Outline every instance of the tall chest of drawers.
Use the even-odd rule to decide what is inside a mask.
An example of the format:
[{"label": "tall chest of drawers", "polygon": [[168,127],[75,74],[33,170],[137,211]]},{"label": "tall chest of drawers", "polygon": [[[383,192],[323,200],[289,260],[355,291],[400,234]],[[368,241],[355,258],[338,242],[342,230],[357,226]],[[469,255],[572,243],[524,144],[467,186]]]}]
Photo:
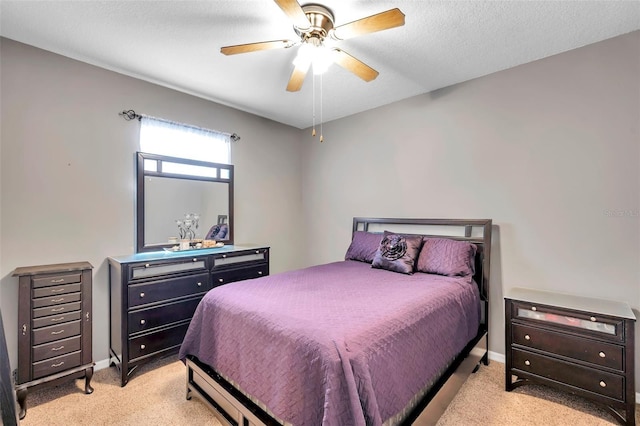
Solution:
[{"label": "tall chest of drawers", "polygon": [[90,383],[93,374],[92,343],[92,266],[87,262],[69,263],[16,268],[12,276],[18,276],[19,286],[18,339],[18,367],[16,371],[16,392],[20,408],[20,419],[26,415],[26,399],[29,388],[47,385],[54,385],[66,380],[77,378],[85,378],[85,393],[90,394],[93,390]]},{"label": "tall chest of drawers", "polygon": [[248,247],[226,246],[222,248],[193,250],[181,252],[154,252],[109,258],[110,270],[110,364],[119,368],[121,386],[125,386],[137,367],[154,359],[176,353],[181,345],[192,317],[199,302],[206,293],[214,287],[236,281],[269,275],[269,247]]},{"label": "tall chest of drawers", "polygon": [[532,383],[548,385],[592,400],[607,409],[621,424],[635,425],[634,329],[635,315],[626,303],[594,299],[578,296],[518,288],[513,288],[505,298],[506,334],[506,390],[510,391],[521,385]]}]

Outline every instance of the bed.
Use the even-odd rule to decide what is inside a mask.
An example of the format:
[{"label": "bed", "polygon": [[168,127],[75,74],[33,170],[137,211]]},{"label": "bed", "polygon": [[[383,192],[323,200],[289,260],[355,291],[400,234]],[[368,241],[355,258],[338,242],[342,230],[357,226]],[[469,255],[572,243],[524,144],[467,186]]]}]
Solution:
[{"label": "bed", "polygon": [[217,287],[206,294],[196,310],[178,355],[187,365],[187,399],[196,396],[209,405],[222,423],[236,425],[382,425],[435,423],[466,378],[481,362],[488,363],[488,297],[492,220],[353,218],[353,238],[344,260]]}]

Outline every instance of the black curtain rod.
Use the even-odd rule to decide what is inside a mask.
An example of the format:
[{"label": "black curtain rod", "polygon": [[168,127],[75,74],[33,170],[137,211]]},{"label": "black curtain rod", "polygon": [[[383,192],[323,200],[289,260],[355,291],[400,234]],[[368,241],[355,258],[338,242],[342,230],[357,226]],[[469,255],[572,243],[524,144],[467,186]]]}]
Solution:
[{"label": "black curtain rod", "polygon": [[[211,130],[195,126],[182,123],[175,122],[168,120],[143,115],[136,113],[134,110],[130,109],[128,110],[124,110],[119,113],[125,120],[130,121],[136,119],[140,120],[141,118],[146,117],[157,120],[192,128],[209,132],[211,132]],[[241,139],[240,136],[235,133],[230,134],[226,133],[232,141],[236,142]],[[223,132],[217,132],[220,133],[226,134]]]}]

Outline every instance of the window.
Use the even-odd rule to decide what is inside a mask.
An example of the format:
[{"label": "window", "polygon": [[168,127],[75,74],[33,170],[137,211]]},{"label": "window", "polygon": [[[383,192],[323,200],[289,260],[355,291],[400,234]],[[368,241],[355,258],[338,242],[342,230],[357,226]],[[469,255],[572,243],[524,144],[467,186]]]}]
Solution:
[{"label": "window", "polygon": [[[140,131],[140,150],[143,152],[181,158],[208,162],[230,164],[230,144],[232,135],[224,133],[150,117],[142,116]],[[184,174],[193,174],[188,172]]]}]

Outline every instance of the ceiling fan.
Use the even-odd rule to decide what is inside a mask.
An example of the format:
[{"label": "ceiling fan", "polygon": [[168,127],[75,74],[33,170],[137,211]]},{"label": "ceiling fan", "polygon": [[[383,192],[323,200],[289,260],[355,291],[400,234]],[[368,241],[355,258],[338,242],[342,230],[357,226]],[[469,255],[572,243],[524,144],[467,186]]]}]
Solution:
[{"label": "ceiling fan", "polygon": [[[314,72],[318,73],[317,67],[322,67],[318,58],[323,61],[325,67],[334,62],[368,82],[376,78],[380,73],[336,46],[329,48],[324,42],[328,40],[343,40],[404,25],[406,16],[397,8],[366,17],[334,28],[334,17],[332,12],[327,8],[319,4],[310,4],[301,6],[296,0],[273,0],[291,20],[295,31],[300,37],[300,41],[281,40],[252,43],[222,47],[220,52],[226,55],[231,55],[256,51],[301,46],[295,64],[287,86],[287,90],[293,92],[300,90],[309,69],[313,64]],[[305,56],[304,50],[308,51]]]}]

